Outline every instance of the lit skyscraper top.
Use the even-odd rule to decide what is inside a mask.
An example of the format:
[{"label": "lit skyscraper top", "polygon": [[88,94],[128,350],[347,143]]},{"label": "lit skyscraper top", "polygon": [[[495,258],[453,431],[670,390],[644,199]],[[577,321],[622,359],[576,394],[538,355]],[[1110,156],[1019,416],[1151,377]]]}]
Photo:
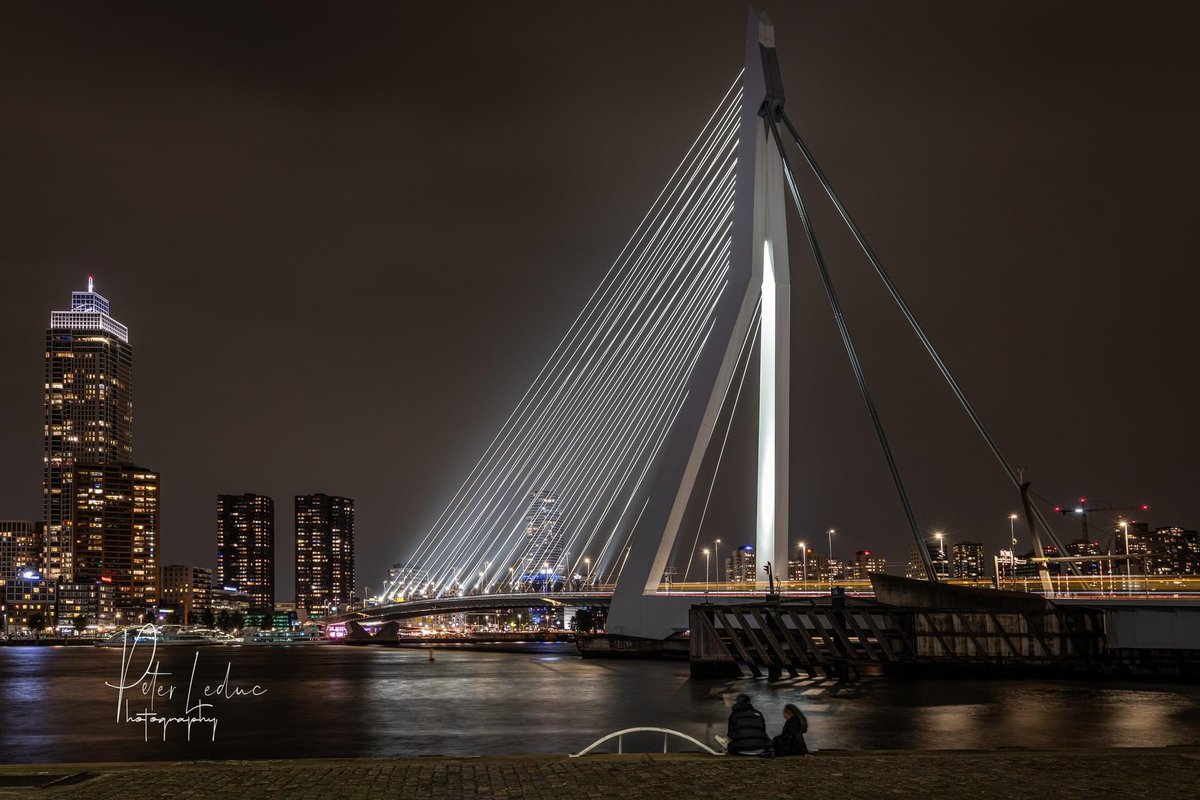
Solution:
[{"label": "lit skyscraper top", "polygon": [[70,311],[53,311],[45,342],[44,413],[44,498],[45,502],[44,563],[47,578],[75,577],[73,517],[75,513],[74,473],[76,465],[130,464],[132,457],[132,351],[126,327],[110,317],[108,300],[95,292],[92,277],[88,278],[88,292],[72,292]]},{"label": "lit skyscraper top", "polygon": [[126,326],[118,322],[109,315],[109,303],[106,298],[94,290],[94,278],[88,275],[88,291],[76,291],[71,293],[71,307],[69,311],[52,311],[50,329],[80,331],[89,330],[101,330],[113,334],[123,341],[128,343],[128,330]]}]

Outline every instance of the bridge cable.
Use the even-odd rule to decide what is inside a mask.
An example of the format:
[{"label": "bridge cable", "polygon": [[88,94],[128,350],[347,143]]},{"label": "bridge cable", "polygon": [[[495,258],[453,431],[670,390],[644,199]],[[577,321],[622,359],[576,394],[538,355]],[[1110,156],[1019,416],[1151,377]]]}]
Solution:
[{"label": "bridge cable", "polygon": [[859,359],[812,224],[796,182],[775,121],[772,106],[765,104],[762,115],[767,123],[781,158],[784,174],[808,241],[815,264],[823,282],[833,313],[837,328],[882,449],[907,521],[912,533],[928,579],[933,582],[939,581],[916,519],[878,412],[869,389],[864,369]]},{"label": "bridge cable", "polygon": [[[781,118],[809,166],[872,266],[939,371],[1010,480],[1016,489],[1021,490],[1022,482],[1017,473],[1002,453],[997,443],[970,402],[902,296],[891,277],[840,199],[834,188],[786,113],[780,108]],[[1061,553],[1065,551],[1050,525],[1039,509],[1033,506],[1033,514]],[[1070,564],[1072,570],[1078,574],[1077,568]]]}]

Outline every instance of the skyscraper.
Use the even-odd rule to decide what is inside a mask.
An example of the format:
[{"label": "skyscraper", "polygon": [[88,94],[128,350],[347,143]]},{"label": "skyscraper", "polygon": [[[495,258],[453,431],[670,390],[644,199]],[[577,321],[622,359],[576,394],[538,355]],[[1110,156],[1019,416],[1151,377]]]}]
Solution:
[{"label": "skyscraper", "polygon": [[127,328],[109,315],[109,301],[94,290],[93,280],[89,275],[87,292],[72,292],[69,311],[53,311],[46,335],[44,399],[44,567],[47,578],[72,577],[75,572],[74,556],[75,542],[72,519],[75,508],[73,470],[78,463],[102,464],[127,463],[132,460],[132,353]]},{"label": "skyscraper", "polygon": [[523,554],[516,565],[517,583],[522,586],[545,589],[546,583],[551,583],[557,570],[566,569],[566,565],[560,564],[564,555],[564,540],[558,529],[561,516],[561,510],[557,493],[545,490],[530,492],[528,497],[529,503],[525,517],[525,540]]},{"label": "skyscraper", "polygon": [[272,612],[275,604],[274,573],[274,526],[275,516],[273,500],[269,497],[249,493],[238,495],[219,495],[217,499],[217,579],[222,587],[232,587],[249,598],[251,609]]},{"label": "skyscraper", "polygon": [[159,602],[159,474],[131,464],[79,464],[75,465],[72,475],[73,495],[75,500],[73,576],[78,579],[111,583],[114,588],[114,601],[117,608],[145,607]]},{"label": "skyscraper", "polygon": [[312,616],[323,616],[336,607],[343,609],[351,602],[354,584],[354,501],[349,498],[319,494],[295,496],[296,564],[296,608]]}]

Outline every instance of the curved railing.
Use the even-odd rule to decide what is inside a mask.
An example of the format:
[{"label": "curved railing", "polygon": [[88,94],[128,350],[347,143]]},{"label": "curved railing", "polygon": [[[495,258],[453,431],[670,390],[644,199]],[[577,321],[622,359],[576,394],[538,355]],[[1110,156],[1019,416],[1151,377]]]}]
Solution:
[{"label": "curved railing", "polygon": [[685,740],[694,744],[706,752],[713,755],[723,755],[724,753],[713,749],[691,736],[681,732],[669,729],[657,727],[635,727],[621,730],[608,734],[594,742],[579,752],[569,756],[573,758],[583,756],[602,744],[615,738],[617,739],[618,754],[623,754],[623,735],[642,732],[663,733],[663,753],[668,752],[669,737],[674,736]]}]

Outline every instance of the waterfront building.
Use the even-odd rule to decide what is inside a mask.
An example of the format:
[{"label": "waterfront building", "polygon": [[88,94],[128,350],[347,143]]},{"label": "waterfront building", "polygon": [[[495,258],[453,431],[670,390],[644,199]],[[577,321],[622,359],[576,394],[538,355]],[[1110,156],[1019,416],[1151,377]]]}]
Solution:
[{"label": "waterfront building", "polygon": [[162,567],[162,608],[177,612],[182,624],[199,624],[206,609],[211,612],[213,607],[212,569],[182,565],[169,565]]},{"label": "waterfront building", "polygon": [[132,352],[127,328],[109,315],[109,301],[94,290],[93,280],[89,275],[87,292],[72,292],[69,311],[53,311],[46,335],[44,397],[44,464],[43,487],[45,520],[43,561],[46,578],[72,577],[76,574],[74,514],[78,507],[73,490],[76,464],[128,464],[132,459]]},{"label": "waterfront building", "polygon": [[274,532],[275,510],[272,498],[251,493],[237,495],[229,494],[217,495],[217,582],[223,587],[232,587],[246,595],[252,608],[269,611],[275,607],[275,547]]},{"label": "waterfront building", "polygon": [[873,551],[867,550],[856,551],[855,560],[846,565],[845,578],[852,580],[869,580],[870,573],[887,573],[887,563],[885,557]]},{"label": "waterfront building", "polygon": [[42,549],[42,523],[25,520],[0,520],[0,580],[16,578],[27,570],[41,573]]},{"label": "waterfront building", "polygon": [[[746,544],[734,549],[731,555],[725,559],[724,570],[724,581],[730,583],[754,583],[758,580],[756,568],[756,555],[754,545]],[[767,577],[764,572],[763,579]]]},{"label": "waterfront building", "polygon": [[528,496],[528,505],[525,515],[525,538],[523,554],[515,566],[515,581],[518,587],[544,590],[559,577],[566,578],[567,565],[563,564],[565,544],[563,535],[559,529],[562,512],[557,493],[546,490],[532,491]]},{"label": "waterfront building", "polygon": [[[57,582],[31,572],[26,572],[20,577],[3,581],[3,612],[5,633],[33,627],[39,630],[53,625],[56,606]],[[35,626],[30,624],[40,617],[40,623]]]},{"label": "waterfront building", "polygon": [[61,580],[56,587],[56,608],[57,628],[75,629],[77,620],[82,620],[85,626],[96,626],[100,628],[112,628],[116,623],[116,611],[113,583],[101,580]]},{"label": "waterfront building", "polygon": [[354,585],[354,501],[349,498],[319,494],[295,496],[296,566],[296,588],[295,599],[297,612],[309,616],[323,616],[337,609],[345,610],[352,600]]},{"label": "waterfront building", "polygon": [[111,582],[114,587],[116,605],[120,609],[156,605],[160,597],[158,581],[159,527],[159,474],[150,470],[126,463],[92,464],[79,463],[73,470],[74,497],[76,505],[74,515],[74,577],[83,580]]},{"label": "waterfront building", "polygon": [[954,543],[951,549],[952,564],[951,568],[953,577],[959,579],[981,579],[987,575],[984,560],[985,556],[984,545],[980,543],[963,541]]}]

